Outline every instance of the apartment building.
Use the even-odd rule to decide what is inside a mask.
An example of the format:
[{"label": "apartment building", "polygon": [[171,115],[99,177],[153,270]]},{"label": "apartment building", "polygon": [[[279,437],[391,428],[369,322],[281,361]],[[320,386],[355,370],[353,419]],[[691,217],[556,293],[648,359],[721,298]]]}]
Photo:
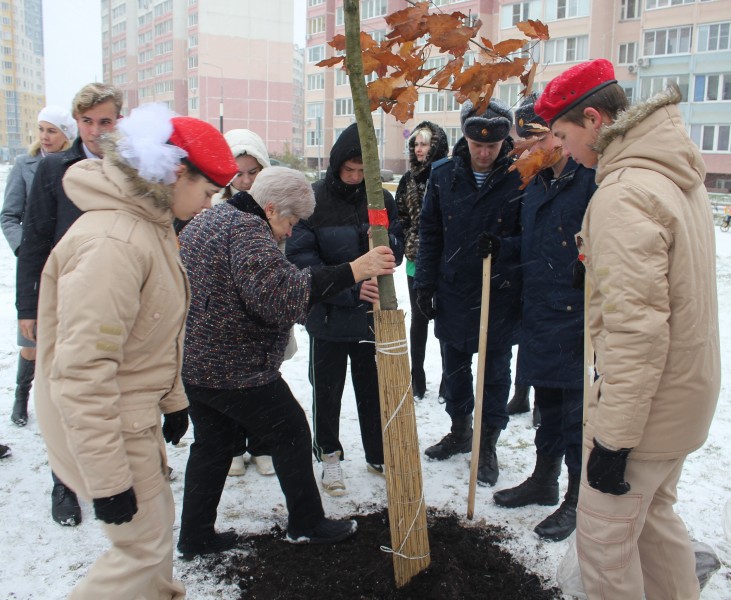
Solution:
[{"label": "apartment building", "polygon": [[178,114],[193,116],[207,121],[224,131],[236,128],[251,129],[261,136],[271,154],[299,145],[292,140],[302,132],[294,126],[295,102],[295,52],[293,40],[293,0],[260,3],[228,0],[102,0],[102,35],[104,80],[119,86],[124,91],[126,111],[146,102],[164,102]]},{"label": "apartment building", "polygon": [[[526,19],[539,19],[548,25],[551,39],[526,48],[539,66],[533,89],[540,91],[550,79],[577,62],[603,57],[615,63],[618,80],[632,101],[644,99],[661,90],[672,80],[679,84],[684,96],[681,108],[692,138],[700,146],[708,171],[706,186],[712,190],[731,190],[731,66],[731,0],[531,0],[519,2],[507,0],[434,0],[432,11],[460,11],[472,19],[479,18],[482,22],[481,35],[495,42],[521,36],[515,24]],[[315,68],[314,63],[335,53],[326,43],[336,34],[344,32],[342,0],[307,0],[307,39],[305,59],[305,153],[310,164],[315,164],[318,155],[325,156],[339,132],[353,120],[352,101],[346,75],[341,70]],[[461,135],[458,106],[451,92],[421,91],[414,120],[403,125],[377,111],[374,115],[374,126],[380,142],[382,165],[399,173],[406,169],[405,140],[414,126],[425,119],[436,122],[447,131],[451,148]],[[405,0],[361,0],[361,28],[379,41],[387,32],[385,16],[408,6]],[[495,94],[513,106],[518,102],[522,84],[516,79],[499,84]],[[446,62],[446,56],[432,55],[427,66],[437,68]],[[476,51],[466,54],[467,65],[480,58]]]},{"label": "apartment building", "polygon": [[0,161],[5,162],[12,160],[15,156],[25,153],[29,144],[35,139],[37,127],[37,115],[45,104],[45,86],[42,17],[42,0],[3,0],[0,4],[0,44],[1,48],[0,87]]}]

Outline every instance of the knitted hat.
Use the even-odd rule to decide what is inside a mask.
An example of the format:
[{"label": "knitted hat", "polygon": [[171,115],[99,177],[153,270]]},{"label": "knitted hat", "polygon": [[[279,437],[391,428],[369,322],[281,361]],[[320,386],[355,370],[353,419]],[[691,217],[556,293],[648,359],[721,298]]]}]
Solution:
[{"label": "knitted hat", "polygon": [[516,129],[517,135],[523,138],[546,133],[550,131],[545,121],[535,113],[534,106],[538,97],[536,93],[532,93],[525,97],[519,106],[515,109]]},{"label": "knitted hat", "polygon": [[468,138],[478,142],[492,143],[501,141],[508,137],[513,121],[512,114],[507,104],[496,98],[492,98],[486,110],[478,116],[471,100],[466,100],[462,106],[460,116],[463,135]]},{"label": "knitted hat", "polygon": [[191,117],[172,117],[173,132],[169,139],[170,143],[184,150],[187,154],[188,160],[199,169],[209,179],[222,187],[227,185],[238,173],[238,166],[226,141],[216,128],[207,122]]},{"label": "knitted hat", "polygon": [[44,121],[53,125],[59,129],[66,137],[70,141],[76,140],[78,129],[77,124],[67,109],[57,106],[50,105],[43,108],[38,115],[38,122]]},{"label": "knitted hat", "polygon": [[535,112],[547,122],[552,123],[581,102],[607,86],[617,82],[612,63],[605,59],[595,59],[575,66],[565,71],[549,82],[535,105]]},{"label": "knitted hat", "polygon": [[267,168],[271,166],[268,153],[262,138],[252,131],[247,129],[233,129],[223,135],[230,148],[235,159],[240,156],[249,155],[255,158],[262,168]]}]

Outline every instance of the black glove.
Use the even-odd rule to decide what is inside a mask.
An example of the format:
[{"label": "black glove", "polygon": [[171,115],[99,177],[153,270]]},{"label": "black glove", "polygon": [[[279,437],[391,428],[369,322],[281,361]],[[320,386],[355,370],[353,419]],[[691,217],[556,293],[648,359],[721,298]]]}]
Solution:
[{"label": "black glove", "polygon": [[586,269],[584,263],[580,260],[577,259],[573,266],[572,287],[573,289],[584,290]]},{"label": "black glove", "polygon": [[587,466],[587,479],[590,486],[604,493],[616,495],[623,495],[630,491],[631,485],[624,480],[627,459],[631,449],[610,450],[604,447],[594,438],[594,446],[589,455]]},{"label": "black glove", "polygon": [[165,414],[162,430],[165,441],[175,445],[179,442],[182,437],[186,432],[188,428],[188,411],[187,408],[171,413]]},{"label": "black glove", "polygon": [[425,317],[429,320],[434,319],[436,315],[436,310],[434,307],[434,292],[426,289],[417,289],[416,303],[418,308]]},{"label": "black glove", "polygon": [[101,520],[108,524],[120,525],[131,521],[133,517],[138,511],[136,497],[133,487],[124,492],[110,497],[93,499],[96,518]]},{"label": "black glove", "polygon": [[493,234],[488,232],[483,232],[478,236],[477,247],[479,257],[483,259],[487,258],[488,255],[491,256],[491,262],[493,263],[498,260],[501,244],[500,238]]}]

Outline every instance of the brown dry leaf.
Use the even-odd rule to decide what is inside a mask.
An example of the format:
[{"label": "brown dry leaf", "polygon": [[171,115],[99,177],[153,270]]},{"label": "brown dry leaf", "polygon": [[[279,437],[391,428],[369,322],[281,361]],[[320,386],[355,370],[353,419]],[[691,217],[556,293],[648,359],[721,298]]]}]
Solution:
[{"label": "brown dry leaf", "polygon": [[315,66],[320,67],[330,67],[336,65],[344,60],[345,56],[334,56],[323,60],[315,64]]},{"label": "brown dry leaf", "polygon": [[464,62],[464,57],[459,57],[450,61],[433,75],[429,83],[436,86],[440,91],[450,85],[450,81],[453,76],[456,77],[461,73]]},{"label": "brown dry leaf", "polygon": [[364,50],[379,46],[378,42],[377,42],[367,33],[360,31],[360,39],[361,49]]},{"label": "brown dry leaf", "polygon": [[520,76],[520,80],[524,87],[521,93],[522,97],[527,97],[532,91],[533,83],[537,68],[537,63],[534,62],[528,72]]},{"label": "brown dry leaf", "polygon": [[341,51],[345,51],[346,45],[346,40],[345,36],[341,34],[337,34],[327,43],[336,50]]},{"label": "brown dry leaf", "polygon": [[460,13],[453,13],[449,14],[433,14],[428,16],[428,25],[430,37],[430,41],[434,46],[439,47],[440,52],[448,52],[454,56],[462,56],[469,48],[470,41],[477,33],[482,24],[480,20],[475,21],[474,26],[470,27],[463,24],[461,17],[465,17]]},{"label": "brown dry leaf", "polygon": [[413,6],[394,13],[385,17],[386,23],[394,30],[386,36],[389,40],[410,41],[415,40],[427,33],[427,29],[426,24],[430,6],[430,2],[418,2]]},{"label": "brown dry leaf", "polygon": [[391,113],[400,123],[405,123],[413,117],[415,105],[418,99],[418,92],[415,86],[411,85],[406,87],[394,90],[394,97],[397,103],[391,109]]},{"label": "brown dry leaf", "polygon": [[529,138],[521,138],[515,139],[513,143],[514,145],[513,150],[510,151],[509,156],[516,156],[520,157],[526,151],[531,149],[538,141],[538,137],[533,137]]},{"label": "brown dry leaf", "polygon": [[527,41],[513,38],[511,39],[507,39],[495,44],[492,50],[496,55],[504,57],[517,51],[522,49],[525,45]]},{"label": "brown dry leaf", "polygon": [[533,20],[529,19],[525,21],[517,23],[516,27],[525,35],[531,39],[548,40],[549,38],[549,31],[547,25],[538,20]]},{"label": "brown dry leaf", "polygon": [[395,85],[397,81],[390,77],[384,77],[375,80],[367,85],[367,89],[370,106],[371,111],[375,110],[382,102],[385,99],[391,98]]},{"label": "brown dry leaf", "polygon": [[533,178],[542,170],[550,167],[560,160],[562,153],[562,148],[558,146],[548,150],[538,149],[525,156],[518,159],[509,167],[509,171],[519,170],[522,183],[519,189],[524,189]]}]

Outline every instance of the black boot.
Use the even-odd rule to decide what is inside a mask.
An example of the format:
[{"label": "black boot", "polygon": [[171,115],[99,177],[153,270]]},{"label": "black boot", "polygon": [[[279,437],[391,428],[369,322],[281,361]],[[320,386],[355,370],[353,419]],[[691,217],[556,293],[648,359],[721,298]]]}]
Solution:
[{"label": "black boot", "polygon": [[560,473],[562,457],[554,458],[539,453],[536,458],[536,464],[532,475],[522,483],[515,487],[496,492],[493,497],[496,504],[503,507],[512,508],[536,504],[550,506],[558,504],[559,496],[558,478]]},{"label": "black boot", "polygon": [[426,390],[426,382],[425,373],[422,367],[421,369],[414,368],[412,371],[412,391],[414,399],[420,399],[424,397]]},{"label": "black boot", "polygon": [[20,354],[19,359],[17,377],[16,381],[15,400],[11,416],[11,421],[18,426],[22,427],[26,425],[28,421],[28,416],[27,407],[31,388],[34,376],[35,365],[35,361],[26,359]]},{"label": "black boot", "polygon": [[425,450],[425,455],[430,458],[437,460],[444,460],[456,454],[470,452],[472,441],[472,415],[457,416],[452,418],[451,432],[444,437],[439,443],[429,447]]},{"label": "black boot", "polygon": [[514,394],[507,406],[507,411],[509,415],[519,414],[529,412],[530,408],[529,397],[530,386],[525,386],[516,384]]},{"label": "black boot", "polygon": [[496,427],[485,426],[483,423],[482,433],[480,443],[480,450],[479,463],[477,473],[477,483],[484,486],[486,485],[493,486],[496,482],[499,476],[499,467],[496,452],[496,445],[502,430]]},{"label": "black boot", "polygon": [[76,493],[62,483],[59,482],[54,484],[51,497],[52,501],[52,516],[54,520],[61,525],[73,527],[81,524],[81,512]]},{"label": "black boot", "polygon": [[534,428],[538,428],[541,424],[541,417],[539,409],[537,404],[534,403],[533,413],[532,416],[533,426]]},{"label": "black boot", "polygon": [[560,541],[565,539],[576,529],[576,510],[578,499],[580,483],[580,473],[569,473],[568,489],[560,506],[556,511],[536,526],[534,530],[541,538],[553,541]]}]

